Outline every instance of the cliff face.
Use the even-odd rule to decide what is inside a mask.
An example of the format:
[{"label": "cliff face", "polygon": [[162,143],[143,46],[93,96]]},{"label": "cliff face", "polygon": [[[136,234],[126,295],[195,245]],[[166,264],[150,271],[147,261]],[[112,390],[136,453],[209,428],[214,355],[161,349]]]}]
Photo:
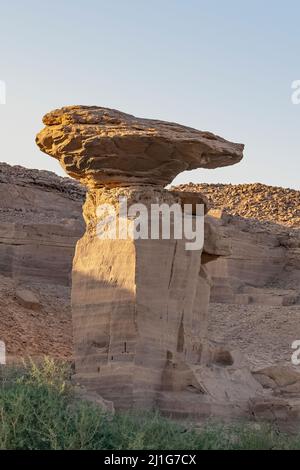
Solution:
[{"label": "cliff face", "polygon": [[234,216],[222,215],[218,218],[214,218],[219,228],[231,242],[231,255],[214,261],[210,265],[210,273],[213,278],[213,286],[211,300],[215,302],[245,304],[255,303],[269,305],[290,305],[298,303],[300,296],[300,238],[298,230],[291,230],[275,224],[267,224]]},{"label": "cliff face", "polygon": [[70,283],[70,275],[75,243],[84,231],[84,224],[81,214],[81,209],[85,192],[80,185],[67,178],[61,178],[51,172],[26,169],[18,166],[12,167],[3,163],[0,166],[0,268],[1,274],[11,277],[17,281],[34,279],[48,283],[67,285]]},{"label": "cliff face", "polygon": [[214,261],[209,265],[209,271],[213,278],[213,284],[211,300],[215,302],[238,304],[257,304],[274,306],[298,304],[300,295],[300,191],[283,188],[273,187],[261,184],[228,185],[220,184],[189,184],[178,186],[179,191],[201,192],[207,199],[211,208],[209,212],[224,235],[231,240],[231,254]]},{"label": "cliff face", "polygon": [[0,339],[6,342],[7,361],[19,359],[24,355],[36,357],[46,354],[57,357],[70,358],[72,353],[72,332],[70,306],[70,285],[72,261],[76,242],[84,231],[84,224],[81,214],[81,209],[85,192],[77,183],[67,178],[61,178],[50,172],[27,169],[19,166],[12,166],[0,162]]}]

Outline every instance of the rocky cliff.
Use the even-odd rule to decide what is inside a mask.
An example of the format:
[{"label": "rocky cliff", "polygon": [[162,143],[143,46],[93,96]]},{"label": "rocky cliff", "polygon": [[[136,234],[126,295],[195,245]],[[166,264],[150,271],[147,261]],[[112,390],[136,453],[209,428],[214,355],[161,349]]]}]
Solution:
[{"label": "rocky cliff", "polygon": [[208,199],[211,209],[209,213],[225,236],[231,240],[231,254],[215,261],[209,265],[210,272],[213,277],[212,301],[226,303],[249,304],[253,303],[273,306],[298,304],[300,296],[300,191],[258,184],[228,185],[189,184],[178,186],[179,190],[201,193]]},{"label": "rocky cliff", "polygon": [[85,228],[81,214],[81,207],[85,192],[77,183],[67,178],[62,178],[50,172],[26,169],[19,166],[12,167],[2,162],[0,167],[0,273],[16,280],[36,279],[48,283],[67,285],[70,281],[71,266],[75,243]]}]

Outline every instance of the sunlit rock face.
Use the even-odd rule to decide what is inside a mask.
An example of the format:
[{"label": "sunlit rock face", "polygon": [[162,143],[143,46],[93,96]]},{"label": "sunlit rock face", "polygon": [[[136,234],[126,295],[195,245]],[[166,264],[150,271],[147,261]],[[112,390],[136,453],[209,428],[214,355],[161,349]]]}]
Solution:
[{"label": "sunlit rock face", "polygon": [[244,145],[229,142],[211,133],[197,130],[177,124],[162,121],[138,118],[116,110],[93,106],[71,106],[52,111],[44,116],[43,122],[46,126],[37,136],[36,141],[41,150],[59,160],[65,171],[71,176],[79,180],[88,187],[117,186],[137,184],[151,184],[164,186],[171,182],[181,171],[199,168],[215,168],[231,165],[241,161],[243,154]]},{"label": "sunlit rock face", "polygon": [[[205,214],[208,209],[206,199],[199,194],[180,193],[163,189],[181,171],[200,167],[213,168],[237,163],[242,157],[243,145],[231,143],[210,133],[195,130],[176,124],[137,118],[118,111],[97,107],[74,106],[51,112],[44,117],[45,128],[37,135],[37,143],[43,151],[58,159],[68,174],[80,180],[89,189],[83,211],[87,231],[77,244],[73,265],[72,301],[75,351],[76,379],[104,397],[114,401],[116,408],[159,408],[162,412],[176,416],[240,415],[249,413],[249,399],[260,393],[262,388],[253,378],[238,354],[212,348],[207,341],[207,321],[211,282],[207,267],[216,257],[230,254],[230,244],[220,233],[210,218],[206,215],[204,226],[204,243],[196,250],[186,249],[187,237],[176,238],[172,229],[167,239],[101,238],[97,230],[101,217],[97,208],[106,204],[118,209],[120,197],[126,197],[129,206],[139,203],[149,209],[154,204],[170,206],[189,204],[189,214],[193,221],[197,220],[197,204],[202,204]],[[154,218],[149,210],[147,220],[150,227]],[[130,225],[133,218],[126,214],[125,222]]]},{"label": "sunlit rock face", "polygon": [[83,210],[87,226],[86,234],[77,244],[73,270],[73,287],[72,296],[77,379],[114,401],[117,407],[131,407],[154,408],[160,390],[177,388],[176,377],[168,378],[165,373],[168,362],[180,360],[184,363],[188,360],[196,362],[201,360],[201,339],[205,331],[209,293],[200,296],[200,304],[195,306],[198,291],[210,285],[205,270],[200,272],[202,250],[186,252],[184,240],[130,240],[100,240],[96,234],[97,220],[96,211],[100,201],[115,203],[121,194],[131,201],[143,201],[148,207],[153,203],[174,203],[177,199],[164,189],[141,187],[97,190],[89,194]]}]

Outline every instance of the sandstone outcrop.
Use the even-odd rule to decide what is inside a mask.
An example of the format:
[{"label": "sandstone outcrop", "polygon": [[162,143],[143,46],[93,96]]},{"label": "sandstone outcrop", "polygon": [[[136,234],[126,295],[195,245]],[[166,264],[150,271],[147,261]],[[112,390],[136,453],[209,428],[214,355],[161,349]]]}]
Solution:
[{"label": "sandstone outcrop", "polygon": [[211,133],[200,131],[173,123],[140,118],[115,110],[93,106],[71,106],[53,111],[45,115],[43,121],[46,126],[37,136],[36,141],[41,150],[59,160],[65,171],[71,176],[83,182],[83,184],[91,188],[106,186],[122,186],[135,184],[151,184],[164,186],[171,182],[177,174],[185,170],[191,170],[197,168],[215,168],[234,164],[240,161],[243,155],[243,145],[229,142]]},{"label": "sandstone outcrop", "polygon": [[296,371],[296,368],[291,367],[286,367],[275,365],[256,371],[254,375],[264,388],[272,389],[276,395],[281,396],[288,396],[296,398],[300,396],[300,373]]},{"label": "sandstone outcrop", "polygon": [[[43,151],[58,159],[69,175],[77,179],[88,188],[84,211],[86,232],[77,244],[73,265],[72,302],[76,371],[75,380],[114,403],[117,408],[157,408],[169,415],[199,418],[212,416],[237,417],[258,415],[262,403],[272,407],[272,393],[253,377],[246,362],[236,351],[210,343],[207,337],[209,299],[213,272],[209,267],[223,258],[230,259],[232,251],[230,236],[216,218],[206,215],[204,226],[204,246],[194,251],[186,250],[186,238],[178,239],[171,235],[168,239],[148,239],[99,237],[98,225],[105,217],[97,210],[104,204],[112,206],[116,214],[120,217],[120,196],[128,198],[129,206],[142,202],[147,209],[153,204],[164,204],[170,207],[175,203],[188,204],[192,221],[197,221],[197,203],[202,202],[205,214],[210,209],[204,196],[187,192],[179,195],[177,190],[169,191],[163,188],[181,171],[200,167],[213,168],[238,162],[242,157],[243,145],[230,143],[216,136],[173,124],[136,118],[114,110],[81,106],[55,110],[44,117],[45,128],[37,135],[37,143]],[[125,224],[131,226],[135,219],[126,213]],[[147,211],[147,222],[152,223],[152,213]]]},{"label": "sandstone outcrop", "polygon": [[215,260],[209,265],[209,272],[212,277],[213,285],[211,296],[213,302],[245,304],[280,305],[291,305],[299,303],[300,299],[300,234],[298,230],[294,230],[272,224],[267,224],[222,213],[220,218],[208,215],[226,239],[230,240],[231,248],[231,253]]},{"label": "sandstone outcrop", "polygon": [[254,380],[249,369],[238,353],[213,347],[207,339],[208,310],[211,282],[207,269],[210,257],[216,257],[228,247],[224,239],[207,219],[210,237],[203,251],[185,251],[185,240],[102,240],[96,237],[97,218],[95,209],[104,201],[116,204],[120,195],[126,196],[132,202],[143,201],[148,205],[157,201],[171,204],[177,200],[176,196],[161,188],[140,186],[132,188],[109,188],[89,193],[84,207],[84,216],[87,223],[86,234],[77,244],[73,268],[72,302],[76,371],[75,380],[100,394],[106,399],[112,400],[117,408],[159,408],[163,413],[178,417],[200,418],[217,415],[225,417],[247,416],[249,412],[249,399],[258,396],[264,397],[263,387]]},{"label": "sandstone outcrop", "polygon": [[298,304],[300,300],[300,221],[299,217],[300,203],[300,192],[295,190],[268,186],[260,184],[230,185],[189,184],[176,187],[178,191],[200,194],[205,197],[210,208],[208,213],[225,237],[231,240],[231,252],[228,256],[220,258],[209,265],[209,270],[212,277],[213,285],[211,296],[211,301],[233,304],[257,304],[273,306]]},{"label": "sandstone outcrop", "polygon": [[0,168],[0,269],[2,274],[11,277],[17,281],[33,279],[47,283],[66,285],[70,283],[70,276],[75,244],[84,231],[84,225],[81,213],[81,207],[85,192],[81,186],[68,178],[63,178],[46,171],[31,170],[20,167],[12,167],[1,162]]},{"label": "sandstone outcrop", "polygon": [[[150,208],[155,204],[168,206],[189,203],[190,216],[194,224],[197,219],[197,201],[203,204],[205,213],[208,209],[205,199],[188,193],[183,195],[163,189],[180,171],[200,167],[211,168],[237,163],[242,157],[243,145],[230,143],[212,134],[173,124],[136,118],[117,111],[94,107],[70,107],[48,113],[43,120],[47,127],[37,135],[37,143],[42,150],[58,159],[68,174],[80,180],[89,189],[84,207],[86,233],[77,244],[73,265],[72,300],[76,370],[76,380],[102,395],[106,399],[111,399],[118,408],[139,407],[151,409],[158,406],[165,413],[188,415],[195,406],[194,416],[211,415],[216,405],[221,409],[229,409],[236,398],[245,405],[235,407],[246,411],[249,398],[262,388],[236,360],[230,361],[231,372],[225,369],[229,365],[224,359],[214,362],[215,354],[211,352],[206,336],[211,281],[206,267],[211,260],[230,252],[229,245],[209,218],[205,222],[205,243],[192,252],[186,249],[186,234],[178,240],[171,229],[169,238],[147,238],[99,237],[98,224],[103,221],[104,215],[99,216],[98,208],[109,204],[120,219],[120,197],[126,197],[129,208],[136,203],[144,203],[147,222],[151,227],[153,218]],[[134,219],[126,214],[125,219],[126,226],[132,224]]]},{"label": "sandstone outcrop", "polygon": [[[283,221],[275,214],[270,218],[268,198],[262,197],[259,203],[259,210],[249,219],[246,212],[241,209],[241,201],[249,202],[249,206],[255,206],[256,196],[251,194],[251,186],[257,187],[261,194],[272,194],[275,190],[280,197],[278,206],[290,208],[295,200],[299,199],[299,191],[294,196],[295,191],[258,185],[183,185],[170,191],[177,194],[185,204],[204,203],[212,221],[230,242],[231,251],[209,265],[212,277],[212,287],[211,300],[218,302],[249,304],[253,303],[275,305],[286,305],[296,300],[300,295],[300,231],[292,228],[295,224],[295,211],[286,213],[289,217],[283,227]],[[0,272],[17,280],[35,279],[45,283],[54,283],[60,285],[68,285],[71,279],[70,275],[75,244],[84,232],[84,225],[81,212],[86,190],[73,179],[60,177],[48,171],[32,170],[17,166],[12,167],[0,162]],[[239,197],[231,196],[231,187],[237,194],[239,190]],[[244,194],[240,188],[244,188]]]}]

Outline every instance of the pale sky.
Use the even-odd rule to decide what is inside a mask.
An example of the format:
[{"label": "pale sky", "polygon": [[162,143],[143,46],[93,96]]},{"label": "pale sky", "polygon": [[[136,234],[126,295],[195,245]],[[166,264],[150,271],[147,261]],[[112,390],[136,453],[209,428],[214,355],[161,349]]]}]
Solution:
[{"label": "pale sky", "polygon": [[246,145],[244,160],[236,166],[214,170],[196,170],[181,174],[174,182],[201,182],[240,183],[257,182],[299,189],[300,105],[291,104],[292,82],[300,79],[300,0],[225,0],[43,0],[0,0],[0,79],[6,83],[6,104],[0,104],[0,161],[32,168],[48,169],[63,175],[58,162],[40,152],[34,142],[36,133],[42,128],[42,116],[52,109],[71,104],[97,105],[118,109],[137,116],[171,121],[216,133],[226,138]]}]

